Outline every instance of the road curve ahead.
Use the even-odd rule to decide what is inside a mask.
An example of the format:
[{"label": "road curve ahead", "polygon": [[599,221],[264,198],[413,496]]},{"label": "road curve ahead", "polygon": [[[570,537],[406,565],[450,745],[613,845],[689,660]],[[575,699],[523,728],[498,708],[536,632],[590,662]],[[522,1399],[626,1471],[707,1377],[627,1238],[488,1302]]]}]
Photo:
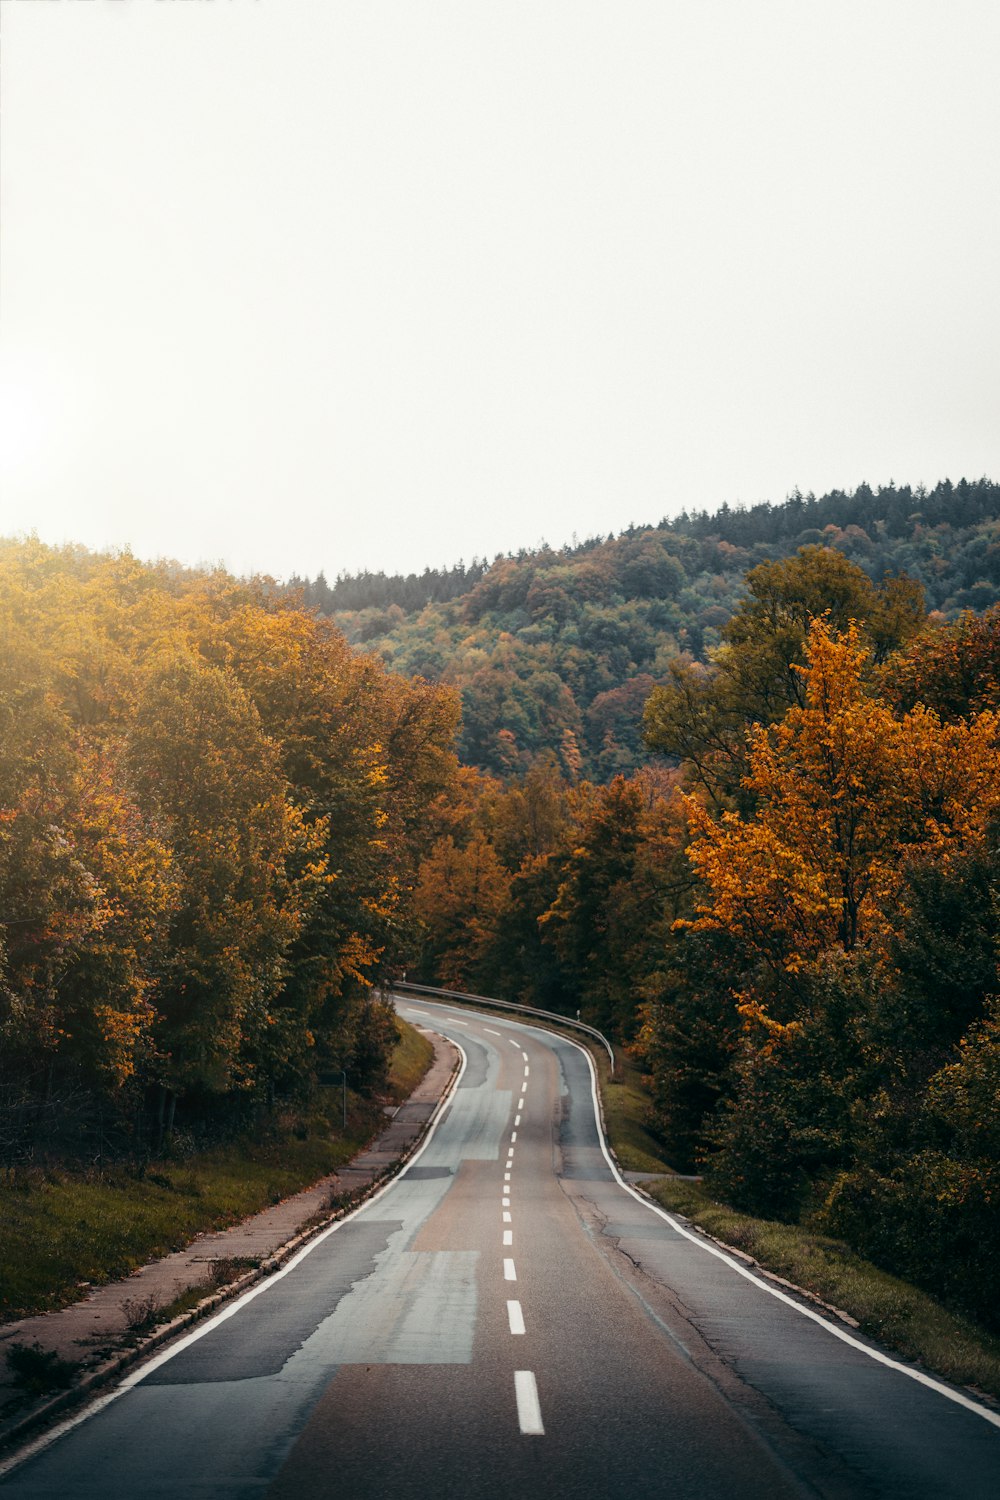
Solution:
[{"label": "road curve ahead", "polygon": [[135,1374],[98,1409],[0,1479],[2,1496],[135,1500],[266,1496],[273,1500],[334,1496],[355,1500],[655,1497],[761,1500],[808,1496],[975,1500],[1000,1493],[1000,1430],[994,1418],[876,1358],[856,1336],[828,1325],[647,1205],[617,1180],[596,1125],[589,1058],[571,1042],[528,1026],[406,999],[400,1012],[455,1039],[466,1056],[458,1086],[425,1147],[398,1180],[266,1283]]}]

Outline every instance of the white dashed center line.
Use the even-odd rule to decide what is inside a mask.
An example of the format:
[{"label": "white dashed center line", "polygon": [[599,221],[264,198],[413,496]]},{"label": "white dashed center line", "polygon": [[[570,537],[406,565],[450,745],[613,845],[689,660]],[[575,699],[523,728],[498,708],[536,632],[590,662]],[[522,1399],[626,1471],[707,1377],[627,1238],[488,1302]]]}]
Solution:
[{"label": "white dashed center line", "polygon": [[511,1214],[509,1210],[504,1210],[502,1213],[502,1221],[505,1223],[512,1223],[512,1218]]},{"label": "white dashed center line", "polygon": [[522,1049],[522,1056],[525,1062],[529,1061],[528,1060],[528,1055],[525,1050],[524,1052]]},{"label": "white dashed center line", "polygon": [[501,1034],[497,1031],[484,1027],[484,1031],[488,1034],[494,1035],[499,1037]]},{"label": "white dashed center line", "polygon": [[502,1207],[509,1207],[511,1201],[509,1196],[502,1196]]},{"label": "white dashed center line", "polygon": [[504,1270],[504,1278],[508,1281],[516,1281],[517,1279],[514,1262],[512,1258],[504,1258],[503,1264]]},{"label": "white dashed center line", "polygon": [[504,1173],[504,1179],[505,1183],[509,1183],[511,1179],[511,1173],[508,1171]]},{"label": "white dashed center line", "polygon": [[518,1049],[520,1048],[520,1044],[516,1040],[508,1038],[509,1044]]},{"label": "white dashed center line", "polygon": [[524,1335],[526,1331],[522,1310],[519,1301],[507,1300],[507,1309],[511,1335]]},{"label": "white dashed center line", "polygon": [[512,1131],[510,1139],[512,1144],[516,1142],[517,1136],[517,1130]]},{"label": "white dashed center line", "polygon": [[521,1120],[521,1115],[517,1114],[514,1121],[515,1127],[519,1127]]},{"label": "white dashed center line", "polygon": [[513,1232],[511,1229],[503,1230],[503,1246],[512,1246],[513,1242]]},{"label": "white dashed center line", "polygon": [[515,1391],[520,1431],[525,1435],[544,1435],[540,1406],[534,1373],[530,1371],[515,1371]]}]

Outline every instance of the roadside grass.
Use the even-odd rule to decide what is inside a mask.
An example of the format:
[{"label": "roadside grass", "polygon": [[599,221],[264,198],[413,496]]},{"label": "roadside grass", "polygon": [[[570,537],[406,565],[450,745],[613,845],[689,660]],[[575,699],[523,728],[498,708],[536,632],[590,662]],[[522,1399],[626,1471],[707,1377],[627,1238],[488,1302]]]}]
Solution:
[{"label": "roadside grass", "polygon": [[616,1049],[616,1067],[612,1078],[609,1059],[602,1048],[590,1047],[597,1070],[605,1127],[611,1147],[621,1167],[627,1171],[670,1173],[672,1169],[664,1159],[663,1148],[649,1127],[650,1098],[642,1083],[641,1069],[623,1052]]},{"label": "roadside grass", "polygon": [[[88,1286],[121,1277],[150,1260],[185,1245],[199,1232],[225,1227],[303,1189],[344,1164],[366,1146],[386,1121],[380,1103],[348,1095],[348,1126],[343,1130],[340,1088],[329,1089],[326,1107],[305,1118],[290,1116],[268,1123],[265,1136],[234,1141],[178,1160],[164,1159],[139,1170],[125,1165],[88,1174],[59,1169],[18,1171],[0,1186],[0,1320],[53,1309],[77,1300]],[[402,1038],[393,1059],[388,1094],[395,1103],[406,1097],[425,1072],[434,1051],[429,1042],[401,1021]]]},{"label": "roadside grass", "polygon": [[855,1321],[862,1332],[957,1385],[970,1386],[981,1393],[1000,1399],[1000,1339],[936,1302],[932,1297],[867,1262],[841,1241],[811,1233],[801,1227],[755,1218],[714,1201],[700,1185],[683,1179],[666,1177],[644,1184],[645,1190],[665,1209],[683,1215],[718,1240],[754,1258],[763,1268],[810,1292]]},{"label": "roadside grass", "polygon": [[389,1092],[394,1102],[400,1103],[407,1099],[426,1074],[433,1059],[434,1049],[428,1038],[397,1016],[397,1023],[402,1037],[394,1052],[389,1081]]}]

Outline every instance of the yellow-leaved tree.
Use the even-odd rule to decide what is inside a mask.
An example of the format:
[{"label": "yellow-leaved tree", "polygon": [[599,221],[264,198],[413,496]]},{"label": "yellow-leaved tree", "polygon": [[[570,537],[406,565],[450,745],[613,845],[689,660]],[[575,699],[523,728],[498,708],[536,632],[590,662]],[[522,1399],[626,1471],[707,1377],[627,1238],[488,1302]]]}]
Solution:
[{"label": "yellow-leaved tree", "polygon": [[853,623],[839,636],[825,619],[813,620],[807,641],[801,706],[791,707],[778,724],[752,734],[745,786],[756,806],[752,816],[727,811],[716,820],[697,796],[684,797],[695,837],[688,854],[706,889],[691,928],[728,931],[745,946],[749,972],[757,967],[767,976],[767,999],[754,984],[739,997],[743,1013],[776,1031],[795,1018],[796,975],[830,950],[849,951],[864,943],[878,948],[888,939],[892,904],[906,861],[915,857],[945,859],[978,841],[1000,806],[1000,716],[988,711],[948,724],[922,705],[900,716],[866,685],[869,653]]}]

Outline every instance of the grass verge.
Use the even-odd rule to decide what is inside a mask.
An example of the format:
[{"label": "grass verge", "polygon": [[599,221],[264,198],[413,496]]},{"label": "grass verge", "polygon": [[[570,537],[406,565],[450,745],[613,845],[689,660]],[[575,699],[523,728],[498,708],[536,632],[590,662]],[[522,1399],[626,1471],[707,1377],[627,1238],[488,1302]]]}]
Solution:
[{"label": "grass verge", "polygon": [[409,1097],[428,1071],[434,1055],[434,1048],[428,1038],[397,1016],[397,1022],[401,1035],[394,1053],[389,1081],[389,1091],[394,1102],[400,1103]]},{"label": "grass verge", "polygon": [[[327,1109],[308,1117],[269,1121],[265,1136],[230,1143],[183,1159],[152,1163],[141,1173],[125,1167],[86,1174],[57,1170],[23,1172],[2,1189],[3,1234],[0,1238],[0,1320],[52,1309],[77,1300],[88,1286],[121,1277],[150,1260],[185,1245],[199,1232],[225,1227],[301,1190],[347,1162],[370,1141],[386,1121],[379,1104],[348,1095],[347,1130],[343,1130],[340,1088],[332,1089]],[[388,1093],[395,1103],[407,1097],[425,1072],[434,1053],[430,1042],[401,1021],[401,1040],[394,1055]]]},{"label": "grass verge", "polygon": [[602,1048],[590,1048],[596,1067],[606,1130],[612,1150],[621,1167],[627,1171],[670,1173],[672,1169],[664,1159],[662,1147],[648,1126],[650,1103],[649,1095],[643,1086],[641,1071],[623,1052],[617,1051],[615,1072],[612,1078],[609,1059]]}]

